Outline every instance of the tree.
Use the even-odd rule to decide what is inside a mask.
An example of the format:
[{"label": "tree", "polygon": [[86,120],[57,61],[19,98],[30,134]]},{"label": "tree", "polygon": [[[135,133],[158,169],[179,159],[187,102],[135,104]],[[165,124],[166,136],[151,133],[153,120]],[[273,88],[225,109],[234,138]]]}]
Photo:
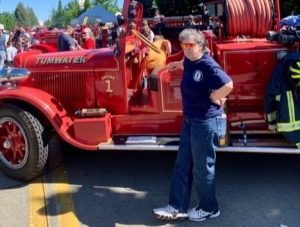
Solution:
[{"label": "tree", "polygon": [[300,14],[300,9],[299,0],[291,0],[287,1],[283,0],[280,0],[281,12],[281,16],[284,17],[288,16],[292,14],[296,15],[299,14]]},{"label": "tree", "polygon": [[39,22],[32,8],[27,7],[27,11],[29,20],[29,24],[30,26],[34,26],[39,25]]},{"label": "tree", "polygon": [[[200,9],[198,5],[200,1],[198,0],[191,0],[187,1],[181,0],[137,0],[142,3],[144,7],[144,17],[152,17],[154,12],[154,10],[153,6],[157,6],[160,10],[165,16],[185,15],[194,14],[198,14]],[[296,15],[300,14],[300,7],[299,0],[290,0],[288,1],[284,0],[280,0],[281,14],[282,18],[292,14]]]},{"label": "tree", "polygon": [[25,8],[23,4],[20,1],[17,6],[14,12],[14,14],[16,21],[17,25],[25,26],[29,26],[31,27],[39,24],[38,20],[32,8],[28,7]]},{"label": "tree", "polygon": [[85,0],[84,3],[84,12],[93,7],[93,5],[90,0]]},{"label": "tree", "polygon": [[12,30],[16,25],[16,21],[15,17],[12,13],[6,12],[2,12],[4,13],[0,13],[0,20],[2,24],[4,24],[5,29],[10,30]]},{"label": "tree", "polygon": [[116,13],[116,12],[120,11],[120,10],[117,5],[117,1],[115,0],[94,0],[95,5],[96,4],[98,4],[102,7],[108,11],[112,13]]},{"label": "tree", "polygon": [[144,17],[153,17],[154,11],[153,5],[154,1],[152,0],[139,0],[139,2],[143,4],[144,13]]},{"label": "tree", "polygon": [[142,3],[144,7],[144,17],[152,17],[154,14],[154,7],[158,7],[160,9],[161,13],[165,15],[166,16],[179,16],[193,14],[198,14],[200,13],[199,0],[191,0],[187,1],[183,0],[137,0]]},{"label": "tree", "polygon": [[19,2],[14,12],[14,13],[16,20],[17,24],[23,26],[28,26],[30,25],[30,21],[28,13],[26,9],[22,3],[20,2]]},{"label": "tree", "polygon": [[64,18],[65,14],[64,10],[63,9],[62,1],[60,0],[58,2],[58,6],[56,10],[54,9],[52,10],[51,19],[51,26],[59,28],[61,28],[65,27],[66,23]]},{"label": "tree", "polygon": [[74,18],[78,17],[81,13],[80,9],[80,5],[79,5],[78,1],[74,0],[76,1],[73,1],[67,4],[68,5],[64,7],[65,22],[66,24],[70,24],[71,20]]},{"label": "tree", "polygon": [[74,0],[70,2],[65,6],[62,5],[62,1],[60,0],[59,0],[57,9],[53,9],[51,13],[50,19],[47,22],[46,20],[46,25],[50,27],[64,28],[65,26],[70,24],[72,19],[77,17],[79,16],[81,12],[80,10],[80,6],[77,0]]}]

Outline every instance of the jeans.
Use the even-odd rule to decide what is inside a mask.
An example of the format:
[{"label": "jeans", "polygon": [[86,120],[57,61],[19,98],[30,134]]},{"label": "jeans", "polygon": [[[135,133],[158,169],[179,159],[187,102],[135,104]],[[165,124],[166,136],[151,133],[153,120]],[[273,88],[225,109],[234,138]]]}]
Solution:
[{"label": "jeans", "polygon": [[6,53],[5,51],[0,50],[0,71],[4,66],[4,64]]},{"label": "jeans", "polygon": [[171,185],[169,195],[169,204],[181,212],[187,212],[189,206],[191,195],[192,181],[194,181],[199,201],[199,207],[204,210],[209,212],[218,210],[218,204],[215,193],[215,167],[216,159],[215,148],[218,142],[217,129],[217,118],[215,117],[203,120],[188,117],[184,117],[180,139],[180,143],[171,180]]}]

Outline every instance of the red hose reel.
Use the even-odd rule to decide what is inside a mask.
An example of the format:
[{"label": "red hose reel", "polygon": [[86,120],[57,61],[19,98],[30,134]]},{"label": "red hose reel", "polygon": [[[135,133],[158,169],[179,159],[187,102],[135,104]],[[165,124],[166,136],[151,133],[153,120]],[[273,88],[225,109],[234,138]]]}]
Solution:
[{"label": "red hose reel", "polygon": [[265,37],[266,33],[271,29],[273,21],[273,17],[274,7],[272,0],[227,0],[226,3],[227,19],[226,17],[227,27],[227,34],[230,36],[241,36],[243,35],[255,37]]}]

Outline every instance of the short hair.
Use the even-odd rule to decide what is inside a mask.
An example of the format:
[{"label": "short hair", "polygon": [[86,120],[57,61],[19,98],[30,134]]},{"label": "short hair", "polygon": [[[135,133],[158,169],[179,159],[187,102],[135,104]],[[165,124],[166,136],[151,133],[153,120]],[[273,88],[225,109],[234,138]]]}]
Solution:
[{"label": "short hair", "polygon": [[184,29],[179,35],[179,41],[182,42],[189,40],[191,40],[204,47],[202,48],[205,49],[206,43],[205,37],[203,33],[202,32],[195,29],[187,28],[188,29]]},{"label": "short hair", "polygon": [[189,19],[194,20],[194,16],[193,15],[189,15],[188,18]]},{"label": "short hair", "polygon": [[86,27],[83,29],[83,33],[84,32],[88,33],[91,38],[94,39],[94,32],[90,29],[92,28]]},{"label": "short hair", "polygon": [[88,27],[87,27],[83,29],[83,31],[91,34],[92,32],[92,30]]},{"label": "short hair", "polygon": [[136,24],[134,22],[130,22],[129,24],[129,28],[132,29],[136,29]]},{"label": "short hair", "polygon": [[69,31],[73,31],[74,29],[72,26],[68,25],[65,27],[65,30]]},{"label": "short hair", "polygon": [[148,24],[147,20],[144,19],[142,22],[143,27],[144,26],[148,26]]}]

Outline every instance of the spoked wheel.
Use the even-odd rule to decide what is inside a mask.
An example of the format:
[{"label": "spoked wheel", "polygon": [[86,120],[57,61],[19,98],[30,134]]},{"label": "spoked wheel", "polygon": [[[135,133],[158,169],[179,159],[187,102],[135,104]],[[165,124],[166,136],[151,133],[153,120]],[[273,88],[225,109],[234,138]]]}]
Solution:
[{"label": "spoked wheel", "polygon": [[18,169],[23,167],[26,163],[28,156],[28,143],[26,135],[23,128],[21,126],[14,118],[9,117],[5,117],[0,120],[0,148],[1,154],[0,158],[4,165],[12,169]]},{"label": "spoked wheel", "polygon": [[14,178],[27,181],[42,174],[48,157],[48,147],[43,138],[43,134],[44,128],[36,117],[35,117],[30,113],[14,105],[6,104],[0,106],[0,167],[5,174]]}]

